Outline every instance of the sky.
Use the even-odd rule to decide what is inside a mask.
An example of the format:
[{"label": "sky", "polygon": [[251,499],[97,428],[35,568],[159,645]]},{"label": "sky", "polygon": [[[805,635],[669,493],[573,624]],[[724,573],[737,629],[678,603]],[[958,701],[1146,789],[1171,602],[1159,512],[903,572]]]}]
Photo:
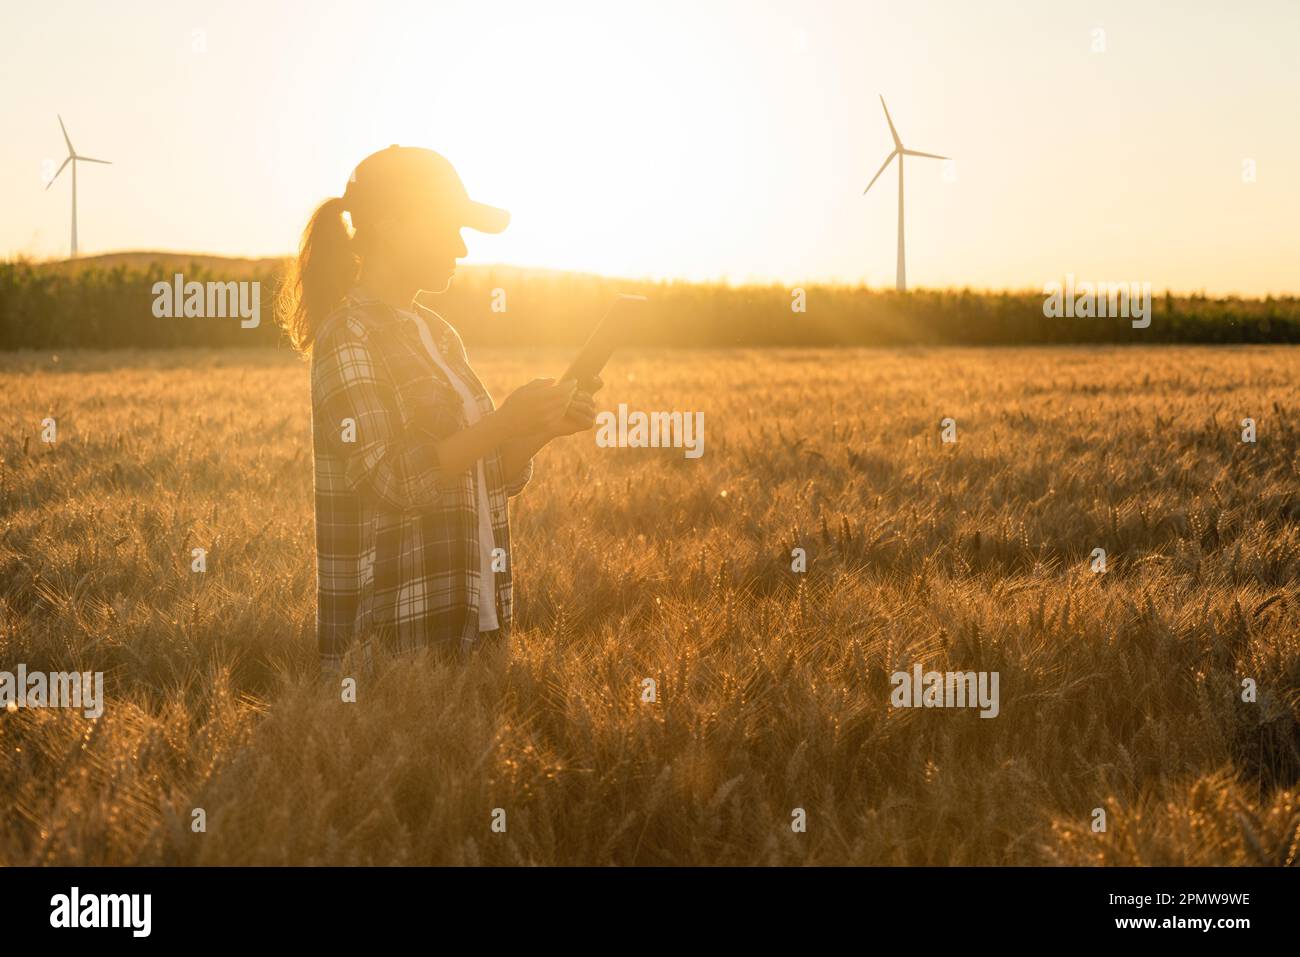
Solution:
[{"label": "sky", "polygon": [[473,197],[511,210],[513,224],[499,237],[465,233],[472,262],[498,262],[639,277],[891,286],[895,277],[898,183],[893,165],[864,197],[863,190],[893,146],[879,100],[883,94],[905,147],[952,157],[951,163],[910,157],[905,170],[907,277],[912,287],[1037,288],[1054,279],[1152,282],[1153,289],[1251,295],[1300,292],[1300,2],[1293,0],[1072,2],[793,0],[606,2],[189,2],[6,3],[0,12],[2,120],[0,256],[61,257],[68,255],[71,193],[68,171],[44,189],[66,152],[55,114],[61,114],[77,151],[113,163],[78,167],[78,217],[81,254],[147,249],[255,256],[291,253],[314,204],[341,193],[356,162],[391,143],[435,148],[455,164]]}]

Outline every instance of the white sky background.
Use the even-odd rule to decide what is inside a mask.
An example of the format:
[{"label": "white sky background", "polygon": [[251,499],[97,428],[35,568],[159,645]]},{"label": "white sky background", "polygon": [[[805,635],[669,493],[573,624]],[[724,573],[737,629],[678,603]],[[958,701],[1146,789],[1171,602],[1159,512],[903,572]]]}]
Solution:
[{"label": "white sky background", "polygon": [[[909,285],[1035,288],[1070,271],[1081,279],[1150,281],[1156,289],[1300,293],[1300,1],[1223,2],[834,2],[830,0],[476,3],[87,2],[7,3],[0,12],[2,113],[0,255],[65,256],[68,250],[70,177],[43,191],[42,162],[65,155],[55,113],[61,113],[78,150],[115,163],[78,170],[81,253],[159,249],[257,256],[290,252],[314,203],[341,192],[353,164],[392,142],[435,148],[452,159],[475,197],[511,209],[515,221],[501,237],[466,234],[472,262],[501,262],[639,276],[795,282],[826,280],[893,285],[898,181],[892,166],[865,198],[861,192],[892,146],[877,95],[883,93],[906,146],[955,157],[956,182],[946,182],[939,161],[908,159],[906,204]],[[1092,53],[1093,28],[1105,29],[1106,53]],[[1258,181],[1243,183],[1242,162],[1256,161]]]}]

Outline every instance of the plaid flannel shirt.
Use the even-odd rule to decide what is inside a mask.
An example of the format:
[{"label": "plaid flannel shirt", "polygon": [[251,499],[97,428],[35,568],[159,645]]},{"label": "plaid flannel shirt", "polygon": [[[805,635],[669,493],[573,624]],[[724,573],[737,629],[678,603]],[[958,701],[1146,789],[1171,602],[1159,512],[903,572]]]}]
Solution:
[{"label": "plaid flannel shirt", "polygon": [[[414,323],[357,287],[321,326],[312,349],[311,374],[317,569],[317,636],[323,666],[337,667],[351,644],[375,637],[382,646],[402,652],[440,643],[467,649],[477,641],[480,586],[477,467],[453,473],[441,469],[436,450],[439,441],[467,426],[462,399],[425,349]],[[520,492],[532,476],[532,461],[507,482],[498,450],[484,459],[495,542],[506,553],[505,571],[496,573],[497,616],[502,634],[508,634],[512,613],[512,586],[507,498]],[[470,367],[460,335],[435,313],[417,304],[445,361],[474,394],[483,415],[494,410],[494,402]]]}]

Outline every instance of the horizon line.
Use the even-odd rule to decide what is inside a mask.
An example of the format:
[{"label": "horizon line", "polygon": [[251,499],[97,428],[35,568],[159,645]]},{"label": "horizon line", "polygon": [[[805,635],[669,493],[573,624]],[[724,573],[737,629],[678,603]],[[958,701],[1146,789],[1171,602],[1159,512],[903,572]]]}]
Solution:
[{"label": "horizon line", "polygon": [[[729,277],[695,278],[677,275],[650,275],[636,276],[573,268],[500,262],[465,262],[458,264],[458,270],[508,269],[529,272],[548,273],[618,282],[650,284],[682,284],[700,286],[723,286],[735,288],[780,286],[787,289],[814,287],[875,292],[895,292],[888,282],[874,285],[864,280],[826,279],[811,276],[797,281],[789,281],[781,277],[738,279]],[[295,253],[236,255],[232,254],[158,249],[127,249],[80,255],[74,258],[53,256],[39,257],[19,252],[9,252],[0,261],[4,264],[26,263],[35,266],[71,266],[81,263],[93,265],[95,261],[115,257],[145,257],[192,258],[251,263],[270,263],[293,260]],[[1151,296],[1257,301],[1300,299],[1300,291],[1269,291],[1261,293],[1243,293],[1239,291],[1180,290],[1152,285]],[[1044,296],[1043,283],[1062,281],[1075,273],[1065,273],[1039,282],[1020,286],[994,286],[969,283],[942,285],[922,285],[909,288],[908,292],[968,292],[986,295],[1031,293]],[[1106,279],[1084,276],[1078,282],[1139,284],[1145,280]]]}]

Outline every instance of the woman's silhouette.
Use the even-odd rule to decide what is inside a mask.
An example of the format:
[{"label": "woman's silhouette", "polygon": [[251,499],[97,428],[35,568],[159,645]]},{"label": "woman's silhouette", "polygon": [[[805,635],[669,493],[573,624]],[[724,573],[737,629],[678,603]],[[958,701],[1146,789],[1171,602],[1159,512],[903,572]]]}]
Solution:
[{"label": "woman's silhouette", "polygon": [[517,389],[497,408],[468,362],[459,334],[437,314],[413,301],[419,292],[444,292],[465,249],[461,227],[499,233],[510,221],[507,212],[471,201],[449,161],[429,150],[394,146],[369,156],[356,167],[342,197],[327,199],[317,208],[303,235],[294,281],[287,285],[282,319],[293,343],[311,356],[317,571],[317,632],[323,672],[336,672],[354,643],[370,652],[373,642],[399,652],[430,646],[467,651],[487,636],[508,634],[512,609],[512,570],[507,500],[531,479],[533,454],[551,439],[591,428],[596,413],[592,396],[570,383],[541,378]]}]

